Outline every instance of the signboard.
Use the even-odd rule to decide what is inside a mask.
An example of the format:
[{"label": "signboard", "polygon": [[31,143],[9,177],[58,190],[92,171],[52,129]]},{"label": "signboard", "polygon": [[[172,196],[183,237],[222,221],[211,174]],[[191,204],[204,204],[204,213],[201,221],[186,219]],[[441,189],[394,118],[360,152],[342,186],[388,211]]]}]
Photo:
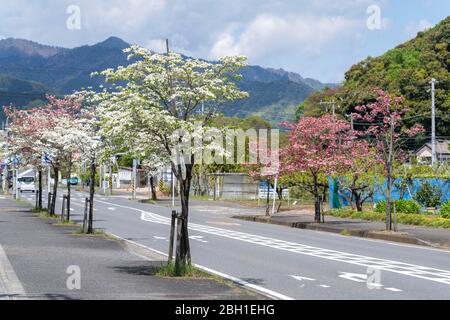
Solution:
[{"label": "signboard", "polygon": [[118,176],[120,181],[130,181],[131,183],[132,177],[132,172],[133,171],[127,170],[120,169],[118,172]]}]

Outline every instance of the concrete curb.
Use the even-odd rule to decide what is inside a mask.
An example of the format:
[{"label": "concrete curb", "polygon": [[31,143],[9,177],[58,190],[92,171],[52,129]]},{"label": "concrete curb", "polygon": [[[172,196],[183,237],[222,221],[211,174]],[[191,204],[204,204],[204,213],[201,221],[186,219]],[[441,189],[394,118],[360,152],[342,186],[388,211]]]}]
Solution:
[{"label": "concrete curb", "polygon": [[433,244],[404,233],[389,233],[379,230],[372,230],[368,231],[366,230],[341,228],[324,224],[304,222],[289,222],[273,220],[265,216],[238,216],[232,216],[232,218],[241,220],[285,226],[293,228],[303,229],[335,233],[340,234],[344,232],[350,236],[374,239],[409,244],[425,246],[448,250],[448,248],[438,245]]},{"label": "concrete curb", "polygon": [[[217,276],[223,279],[232,283],[237,286],[245,289],[256,294],[263,296],[269,299],[276,300],[292,300],[292,298],[278,294],[274,294],[269,290],[264,290],[264,289],[242,280],[219,272],[205,267],[197,264],[194,264],[195,267],[212,276]],[[156,250],[132,241],[127,239],[124,239],[114,234],[108,233],[108,234],[116,239],[125,250],[130,253],[152,261],[167,262],[167,255]]]}]

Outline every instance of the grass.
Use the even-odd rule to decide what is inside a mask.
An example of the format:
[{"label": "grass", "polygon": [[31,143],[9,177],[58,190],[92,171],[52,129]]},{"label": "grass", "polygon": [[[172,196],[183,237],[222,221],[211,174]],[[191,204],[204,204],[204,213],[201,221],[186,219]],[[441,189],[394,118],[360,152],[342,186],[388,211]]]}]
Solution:
[{"label": "grass", "polygon": [[62,221],[52,224],[55,226],[80,226],[79,224],[73,221],[69,221],[71,220],[67,221]]},{"label": "grass", "polygon": [[[439,216],[423,214],[413,214],[397,213],[397,222],[401,224],[421,226],[450,229],[450,219],[441,217]],[[368,211],[358,212],[349,208],[343,208],[341,209],[336,209],[325,212],[325,216],[326,215],[342,218],[361,219],[361,220],[374,221],[384,222],[386,219],[386,213],[379,213],[372,211]]]},{"label": "grass", "polygon": [[165,278],[180,278],[203,279],[211,279],[224,284],[230,284],[227,280],[217,276],[209,274],[190,264],[181,264],[177,269],[174,261],[169,263],[165,263],[160,266],[155,266],[151,267],[151,273],[157,276]]},{"label": "grass", "polygon": [[117,240],[115,237],[109,234],[102,230],[98,230],[94,229],[94,232],[91,234],[86,234],[80,225],[80,228],[71,232],[71,234],[82,236],[91,237],[95,237],[102,238],[108,240]]},{"label": "grass", "polygon": [[31,209],[30,212],[32,213],[36,213],[47,212],[47,209],[43,208],[40,209],[35,207]]},{"label": "grass", "polygon": [[344,236],[350,236],[351,235],[349,231],[346,229],[343,230],[339,233]]},{"label": "grass", "polygon": [[46,219],[60,219],[60,216],[56,215],[50,215],[46,209],[39,210],[35,208],[36,209],[31,210],[31,212],[36,213],[37,213],[39,218]]}]

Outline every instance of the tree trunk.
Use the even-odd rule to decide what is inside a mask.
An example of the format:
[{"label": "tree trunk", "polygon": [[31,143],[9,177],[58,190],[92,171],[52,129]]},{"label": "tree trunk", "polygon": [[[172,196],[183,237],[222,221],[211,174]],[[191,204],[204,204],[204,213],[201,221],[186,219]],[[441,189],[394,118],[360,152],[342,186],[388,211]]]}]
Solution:
[{"label": "tree trunk", "polygon": [[109,185],[109,192],[110,194],[108,195],[112,196],[113,194],[113,184],[112,165],[109,165],[109,177],[108,181]]},{"label": "tree trunk", "polygon": [[42,210],[42,171],[40,168],[38,171],[38,209],[41,210]]},{"label": "tree trunk", "polygon": [[54,179],[53,194],[51,200],[51,212],[48,214],[53,215],[55,214],[56,204],[57,191],[58,185],[58,181],[59,171],[58,167],[54,167]]},{"label": "tree trunk", "polygon": [[157,200],[156,187],[154,181],[154,177],[152,176],[150,176],[149,182],[150,180],[151,194],[151,199],[155,201]]},{"label": "tree trunk", "polygon": [[270,216],[270,185],[269,181],[266,181],[267,185],[267,189],[266,204],[266,216]]},{"label": "tree trunk", "polygon": [[92,159],[92,161],[90,167],[90,181],[89,186],[90,190],[89,205],[88,224],[88,228],[87,233],[92,235],[93,231],[93,209],[95,189],[95,176],[96,170],[95,159]]},{"label": "tree trunk", "polygon": [[8,195],[9,193],[10,180],[8,164],[6,164],[5,168],[4,179],[6,179],[5,182],[5,194]]},{"label": "tree trunk", "polygon": [[315,221],[316,223],[320,223],[321,221],[321,195],[319,191],[318,180],[317,175],[314,174],[313,177],[314,186],[313,187],[313,193],[315,200]]},{"label": "tree trunk", "polygon": [[361,199],[361,195],[357,192],[354,192],[353,195],[354,195],[354,199],[356,207],[358,212],[362,212],[363,210]]},{"label": "tree trunk", "polygon": [[391,208],[391,202],[392,196],[391,198],[392,182],[392,175],[390,167],[388,170],[387,190],[387,194],[386,211],[386,230],[390,231],[392,230],[392,226],[391,219],[392,221]]},{"label": "tree trunk", "polygon": [[178,165],[178,170],[176,171],[176,175],[180,185],[180,196],[182,211],[181,210],[182,226],[180,244],[180,262],[183,264],[190,264],[191,262],[190,246],[189,241],[188,223],[189,211],[189,199],[192,176],[193,165],[189,164],[185,164],[186,171],[184,179],[182,174],[181,165]]},{"label": "tree trunk", "polygon": [[283,195],[283,188],[279,187],[278,189],[277,187],[277,196],[278,194],[279,203],[277,209],[277,213],[279,213],[282,205]]},{"label": "tree trunk", "polygon": [[69,169],[67,180],[67,201],[66,205],[67,215],[67,221],[70,221],[70,206],[71,192],[71,188],[70,179],[71,173]]}]

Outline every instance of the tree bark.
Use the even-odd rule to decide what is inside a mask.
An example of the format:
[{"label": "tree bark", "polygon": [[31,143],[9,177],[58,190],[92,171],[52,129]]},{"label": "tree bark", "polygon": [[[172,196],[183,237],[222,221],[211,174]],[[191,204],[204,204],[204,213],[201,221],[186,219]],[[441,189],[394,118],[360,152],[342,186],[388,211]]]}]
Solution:
[{"label": "tree bark", "polygon": [[268,180],[266,181],[267,185],[267,189],[266,204],[266,216],[270,216],[270,184]]},{"label": "tree bark", "polygon": [[361,198],[361,196],[358,192],[354,192],[353,195],[354,195],[354,199],[356,207],[358,212],[362,212],[363,210]]},{"label": "tree bark", "polygon": [[42,210],[42,171],[40,168],[38,171],[38,209],[41,210]]},{"label": "tree bark", "polygon": [[66,205],[67,213],[67,221],[70,221],[70,208],[71,190],[70,178],[71,176],[71,171],[69,168],[67,178],[67,201]]},{"label": "tree bark", "polygon": [[392,196],[391,198],[392,181],[392,177],[391,168],[388,169],[387,189],[387,194],[386,213],[386,230],[390,231],[392,230],[392,226],[391,219],[392,221],[391,208],[391,202]]},{"label": "tree bark", "polygon": [[279,213],[281,209],[283,197],[283,189],[282,187],[278,187],[277,189],[277,193],[279,201],[279,203],[277,209],[277,213]]},{"label": "tree bark", "polygon": [[152,176],[150,176],[149,182],[150,180],[151,194],[151,199],[155,201],[157,200],[156,187],[154,181],[154,177]]},{"label": "tree bark", "polygon": [[182,225],[180,247],[180,259],[182,264],[190,264],[191,262],[190,246],[189,241],[188,223],[189,211],[189,199],[192,176],[193,165],[189,164],[185,164],[185,169],[186,171],[184,179],[182,174],[181,165],[178,165],[178,170],[174,170],[180,185],[180,196],[182,211],[181,210]]},{"label": "tree bark", "polygon": [[89,186],[90,190],[89,205],[88,224],[88,228],[87,233],[92,235],[93,231],[93,207],[94,203],[95,185],[95,176],[96,170],[95,159],[92,159],[92,161],[90,167],[90,181]]},{"label": "tree bark", "polygon": [[313,174],[313,180],[314,184],[313,189],[313,193],[315,200],[315,221],[316,223],[320,223],[321,221],[321,207],[320,205],[321,201],[320,197],[321,197],[319,190],[318,182],[318,178],[316,174]]},{"label": "tree bark", "polygon": [[54,180],[53,193],[51,201],[52,201],[51,206],[51,212],[48,214],[53,215],[55,214],[56,203],[56,200],[58,184],[58,180],[59,170],[57,166],[55,166],[53,167],[54,173]]},{"label": "tree bark", "polygon": [[7,163],[5,167],[4,179],[6,179],[5,184],[5,194],[8,195],[9,193],[10,184],[9,167]]}]

